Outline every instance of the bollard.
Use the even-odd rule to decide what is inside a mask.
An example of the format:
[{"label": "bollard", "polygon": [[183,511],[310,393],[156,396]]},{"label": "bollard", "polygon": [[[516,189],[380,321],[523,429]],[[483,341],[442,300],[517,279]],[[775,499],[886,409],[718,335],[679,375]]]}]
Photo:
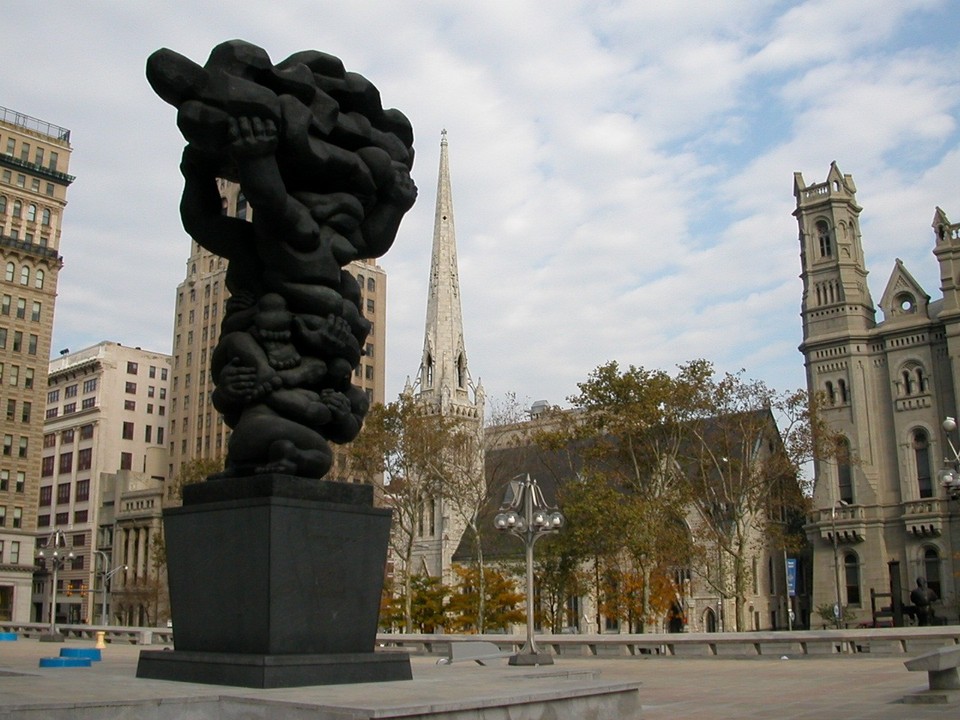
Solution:
[{"label": "bollard", "polygon": [[95,648],[100,649],[106,649],[105,636],[105,631],[96,631],[96,641]]}]

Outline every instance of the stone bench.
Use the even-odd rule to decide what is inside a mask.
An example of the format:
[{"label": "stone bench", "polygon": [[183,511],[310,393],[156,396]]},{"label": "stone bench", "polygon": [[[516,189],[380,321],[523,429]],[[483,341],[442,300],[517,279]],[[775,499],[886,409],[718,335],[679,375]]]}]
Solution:
[{"label": "stone bench", "polygon": [[502,651],[495,643],[483,641],[464,641],[460,642],[450,642],[449,656],[438,659],[437,664],[449,664],[462,661],[474,661],[481,665],[485,665],[485,660],[497,659],[511,656],[514,653],[507,651]]},{"label": "stone bench", "polygon": [[944,647],[908,660],[904,663],[908,671],[926,671],[928,675],[929,689],[905,697],[905,701],[914,703],[935,702],[953,702],[960,697],[960,646]]}]

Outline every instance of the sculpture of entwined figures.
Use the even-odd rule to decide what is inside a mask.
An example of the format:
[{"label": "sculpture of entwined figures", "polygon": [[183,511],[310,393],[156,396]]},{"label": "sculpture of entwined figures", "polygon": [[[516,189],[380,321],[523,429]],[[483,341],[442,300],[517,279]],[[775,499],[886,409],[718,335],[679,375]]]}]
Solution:
[{"label": "sculpture of entwined figures", "polygon": [[[216,46],[203,67],[168,49],[157,50],[147,61],[147,78],[157,95],[178,109],[177,124],[187,142],[180,167],[185,181],[180,211],[185,229],[202,247],[229,260],[225,283],[231,293],[210,367],[216,387],[212,401],[232,429],[224,475],[235,476],[273,472],[320,478],[329,470],[333,457],[328,441],[343,443],[356,437],[369,404],[365,392],[351,384],[351,376],[360,359],[370,325],[361,312],[359,285],[343,267],[355,259],[379,257],[391,247],[403,215],[414,203],[417,190],[410,176],[414,156],[412,127],[400,111],[382,108],[377,89],[362,76],[345,71],[339,59],[317,51],[298,52],[275,66],[263,49],[236,39]],[[236,181],[253,211],[251,222],[223,215],[216,178]]]}]

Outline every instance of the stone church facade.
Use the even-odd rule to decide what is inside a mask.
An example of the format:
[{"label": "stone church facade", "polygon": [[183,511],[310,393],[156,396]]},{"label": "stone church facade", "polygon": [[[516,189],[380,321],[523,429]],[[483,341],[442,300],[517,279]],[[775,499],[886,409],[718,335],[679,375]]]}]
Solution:
[{"label": "stone church facade", "polygon": [[846,606],[849,626],[875,621],[873,609],[890,605],[891,577],[900,582],[904,604],[919,577],[925,578],[941,600],[935,606],[936,615],[956,622],[960,587],[960,500],[952,499],[937,477],[946,459],[954,459],[948,440],[958,445],[956,429],[948,435],[943,428],[944,418],[958,415],[957,390],[960,386],[960,224],[951,223],[939,207],[933,217],[933,253],[940,267],[940,297],[933,300],[898,259],[879,302],[880,320],[866,282],[867,270],[862,244],[853,176],[842,174],[834,162],[825,182],[807,184],[798,172],[793,179],[801,253],[803,352],[809,391],[822,393],[824,418],[843,438],[836,458],[815,463],[815,489],[807,535],[814,548],[813,606]]}]

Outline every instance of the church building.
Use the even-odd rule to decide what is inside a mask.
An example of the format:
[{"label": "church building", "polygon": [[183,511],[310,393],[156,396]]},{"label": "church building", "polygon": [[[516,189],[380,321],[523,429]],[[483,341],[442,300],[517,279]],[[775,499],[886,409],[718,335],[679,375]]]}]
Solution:
[{"label": "church building", "polygon": [[825,182],[807,184],[799,172],[793,176],[801,260],[803,344],[808,390],[824,397],[823,417],[842,438],[836,457],[816,462],[814,495],[807,535],[814,548],[813,607],[844,608],[847,626],[883,620],[874,613],[891,604],[890,587],[902,587],[900,600],[909,605],[909,592],[922,577],[941,600],[934,605],[936,615],[956,623],[960,585],[960,500],[938,478],[945,465],[954,466],[957,430],[943,420],[958,415],[957,392],[960,385],[960,228],[938,207],[933,216],[933,253],[940,267],[940,297],[932,300],[901,261],[897,259],[879,302],[880,320],[868,288],[854,180],[832,164]]}]

